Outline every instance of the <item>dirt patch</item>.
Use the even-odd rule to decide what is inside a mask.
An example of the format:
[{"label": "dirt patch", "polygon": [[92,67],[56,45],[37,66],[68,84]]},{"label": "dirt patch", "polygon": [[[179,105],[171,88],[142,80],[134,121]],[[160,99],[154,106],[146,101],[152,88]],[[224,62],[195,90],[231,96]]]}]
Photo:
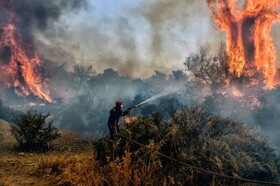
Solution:
[{"label": "dirt patch", "polygon": [[0,185],[13,185],[17,186],[38,185],[52,185],[52,181],[47,179],[48,178],[40,178],[33,175],[33,171],[35,166],[36,166],[36,160],[38,160],[38,155],[17,153],[19,154],[8,154],[10,155],[1,156],[0,163]]}]

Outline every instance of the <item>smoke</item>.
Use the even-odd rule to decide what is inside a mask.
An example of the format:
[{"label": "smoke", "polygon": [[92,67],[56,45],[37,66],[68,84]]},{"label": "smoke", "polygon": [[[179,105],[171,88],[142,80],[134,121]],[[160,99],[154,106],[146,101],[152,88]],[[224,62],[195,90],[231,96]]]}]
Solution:
[{"label": "smoke", "polygon": [[[165,74],[158,72],[151,77],[144,80],[121,76],[115,71],[111,69],[107,69],[102,73],[93,75],[87,83],[87,86],[83,86],[82,90],[68,102],[63,102],[58,108],[58,103],[55,107],[53,104],[39,109],[49,109],[49,111],[53,116],[55,123],[61,128],[69,128],[81,134],[93,133],[98,136],[101,136],[105,131],[107,134],[107,123],[109,111],[115,105],[115,100],[122,100],[124,103],[124,110],[137,104],[142,106],[133,109],[133,114],[140,115],[149,115],[156,111],[161,112],[166,119],[172,113],[176,111],[179,106],[183,103],[185,104],[190,103],[191,96],[187,96],[182,92],[189,88],[189,85],[186,85],[186,78],[182,73],[182,76],[176,79],[171,74],[168,79]],[[76,86],[78,82],[73,81],[72,84]]]},{"label": "smoke", "polygon": [[54,22],[59,20],[60,16],[68,12],[77,10],[81,8],[86,6],[86,0],[59,0],[61,1],[51,0],[46,1],[42,0],[2,0],[0,4],[2,9],[6,10],[8,13],[12,14],[13,18],[16,19],[21,26],[22,31],[26,31],[23,33],[31,35],[33,30],[31,29],[38,29],[42,32],[45,32],[46,29],[53,26]]},{"label": "smoke", "polygon": [[[37,32],[40,42],[47,43],[52,46],[61,48],[73,54],[77,63],[84,64],[93,64],[98,73],[107,68],[113,68],[119,71],[121,75],[129,75],[142,78],[150,76],[155,70],[160,68],[162,72],[169,73],[174,69],[183,69],[184,58],[197,49],[198,47],[206,42],[215,43],[220,42],[222,34],[214,30],[211,20],[211,16],[205,1],[188,1],[184,0],[172,1],[168,0],[154,1],[147,1],[141,0],[130,2],[122,0],[116,4],[111,0],[102,1],[102,3],[92,0],[88,2],[87,11],[80,12],[80,14],[71,14],[64,16],[55,26],[55,30],[56,36],[47,39]],[[45,57],[53,57],[55,54],[47,55],[51,52],[44,52]],[[63,58],[64,61],[70,60]]]},{"label": "smoke", "polygon": [[[201,30],[209,31],[209,27],[210,23],[205,24],[201,24],[201,21],[205,22],[204,21],[208,15],[202,12],[208,12],[205,9],[204,2],[200,1],[182,0],[177,1],[152,1],[152,3],[144,3],[140,10],[149,23],[150,28],[151,40],[151,46],[153,55],[153,59],[157,59],[158,56],[165,57],[166,52],[174,46],[168,46],[174,44],[175,39],[176,44],[180,44],[185,50],[189,48],[195,49],[197,45],[208,33],[199,33],[198,25],[201,25]],[[191,37],[195,38],[197,40],[192,42]],[[190,35],[185,37],[181,34]],[[176,56],[178,52],[174,51]]]}]

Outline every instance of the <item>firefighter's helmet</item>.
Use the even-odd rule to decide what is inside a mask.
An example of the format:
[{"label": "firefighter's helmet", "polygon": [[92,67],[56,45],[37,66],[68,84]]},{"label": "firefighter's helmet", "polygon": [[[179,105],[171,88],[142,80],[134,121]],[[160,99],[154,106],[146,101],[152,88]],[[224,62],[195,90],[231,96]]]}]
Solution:
[{"label": "firefighter's helmet", "polygon": [[117,107],[121,107],[123,103],[122,101],[116,101],[115,103]]}]

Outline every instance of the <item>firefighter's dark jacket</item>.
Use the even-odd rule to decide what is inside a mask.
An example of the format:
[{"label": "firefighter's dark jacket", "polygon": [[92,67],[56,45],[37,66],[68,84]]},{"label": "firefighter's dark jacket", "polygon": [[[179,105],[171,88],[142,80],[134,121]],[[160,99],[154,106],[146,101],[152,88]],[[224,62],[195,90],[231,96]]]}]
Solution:
[{"label": "firefighter's dark jacket", "polygon": [[128,114],[130,110],[129,109],[123,112],[120,107],[115,107],[110,110],[110,115],[108,119],[108,124],[111,125],[116,125],[118,122],[120,117],[123,116],[127,115]]},{"label": "firefighter's dark jacket", "polygon": [[119,119],[123,114],[123,110],[122,112],[121,108],[117,107],[115,107],[110,110],[110,115],[108,120],[108,124],[114,125],[118,123]]}]

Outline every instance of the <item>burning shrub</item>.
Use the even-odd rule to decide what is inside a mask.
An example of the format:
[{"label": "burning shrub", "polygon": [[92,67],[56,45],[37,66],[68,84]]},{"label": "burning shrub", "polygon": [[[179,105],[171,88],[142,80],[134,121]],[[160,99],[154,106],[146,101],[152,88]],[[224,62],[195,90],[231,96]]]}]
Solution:
[{"label": "burning shrub", "polygon": [[[157,169],[157,179],[160,177],[164,179],[168,171],[167,177],[174,177],[176,183],[204,185],[210,185],[213,181],[217,184],[237,184],[232,180],[220,177],[211,176],[190,167],[185,166],[159,155],[161,153],[178,160],[203,169],[221,174],[250,179],[266,181],[275,181],[278,179],[280,167],[278,162],[278,158],[268,144],[266,140],[261,137],[254,131],[239,123],[206,114],[201,108],[197,108],[191,109],[187,108],[177,112],[171,117],[168,122],[163,121],[159,115],[155,114],[149,117],[140,118],[130,125],[125,127],[120,133],[119,137],[113,142],[106,138],[100,140],[94,143],[95,149],[97,153],[97,158],[106,163],[103,158],[110,157],[113,161],[116,156],[122,156],[125,151],[132,152],[132,162],[136,167],[141,166],[150,166],[154,164],[160,165]],[[129,139],[141,142],[144,146],[135,143]]]},{"label": "burning shrub", "polygon": [[44,151],[48,150],[48,144],[51,140],[55,139],[58,135],[58,133],[57,128],[54,127],[52,121],[46,123],[46,119],[49,115],[50,114],[44,115],[42,113],[35,110],[29,110],[26,112],[20,112],[14,115],[13,121],[14,123],[11,130],[12,134],[16,139],[19,144],[19,148],[20,150],[29,151]]}]

